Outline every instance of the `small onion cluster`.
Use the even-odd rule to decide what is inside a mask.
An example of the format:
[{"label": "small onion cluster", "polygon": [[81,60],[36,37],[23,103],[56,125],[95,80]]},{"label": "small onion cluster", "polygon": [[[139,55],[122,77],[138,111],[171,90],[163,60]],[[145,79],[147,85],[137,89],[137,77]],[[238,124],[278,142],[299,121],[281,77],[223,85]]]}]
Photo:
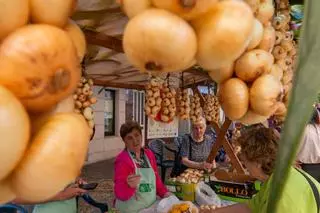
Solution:
[{"label": "small onion cluster", "polygon": [[167,83],[165,83],[161,92],[162,104],[161,113],[160,115],[161,121],[165,122],[169,122],[173,120],[176,115],[177,108],[176,107],[176,90],[173,88],[169,88]]},{"label": "small onion cluster", "polygon": [[162,99],[161,96],[162,81],[161,79],[153,78],[152,78],[149,83],[149,84],[146,85],[146,93],[145,112],[148,117],[155,119],[161,108]]},{"label": "small onion cluster", "polygon": [[178,109],[178,115],[181,120],[188,120],[190,117],[190,99],[188,94],[188,90],[186,89],[182,90],[180,90],[178,94],[178,103],[177,101]]},{"label": "small onion cluster", "polygon": [[82,77],[79,83],[75,93],[73,96],[73,98],[75,102],[75,112],[83,115],[86,119],[90,128],[93,129],[94,127],[94,114],[93,110],[91,106],[97,102],[97,100],[93,95],[93,80],[91,79],[87,79],[86,77]]},{"label": "small onion cluster", "polygon": [[199,95],[197,93],[190,97],[191,108],[190,115],[190,119],[192,123],[196,123],[197,122],[201,119],[203,114],[203,110],[201,106],[200,99]]},{"label": "small onion cluster", "polygon": [[217,123],[219,122],[220,106],[218,99],[218,97],[214,95],[210,94],[209,94],[205,96],[205,103],[206,103],[203,108],[204,110],[204,114],[207,121],[213,121]]}]

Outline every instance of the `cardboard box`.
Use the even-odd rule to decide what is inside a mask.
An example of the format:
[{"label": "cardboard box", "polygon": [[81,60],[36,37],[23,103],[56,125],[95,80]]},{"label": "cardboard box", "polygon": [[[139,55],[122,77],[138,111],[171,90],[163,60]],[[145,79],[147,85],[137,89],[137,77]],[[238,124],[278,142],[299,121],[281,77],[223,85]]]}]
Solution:
[{"label": "cardboard box", "polygon": [[217,194],[222,198],[220,199],[228,200],[236,202],[244,202],[251,198],[260,190],[261,184],[259,181],[246,183],[237,183],[224,181],[214,180],[215,181],[210,180],[210,181],[206,183],[214,190],[216,194]]},{"label": "cardboard box", "polygon": [[190,184],[174,182],[170,181],[166,181],[165,184],[167,186],[168,190],[174,194],[180,199],[184,201],[189,201],[194,202],[195,200],[195,192],[196,184]]}]

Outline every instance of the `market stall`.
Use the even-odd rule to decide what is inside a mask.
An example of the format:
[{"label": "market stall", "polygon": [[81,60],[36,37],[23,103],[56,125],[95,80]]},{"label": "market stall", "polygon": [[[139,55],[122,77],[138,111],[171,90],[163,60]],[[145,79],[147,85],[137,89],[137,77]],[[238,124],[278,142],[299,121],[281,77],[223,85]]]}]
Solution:
[{"label": "market stall", "polygon": [[[81,168],[87,147],[86,139],[93,134],[94,122],[94,113],[91,107],[97,100],[93,96],[92,85],[97,86],[145,90],[145,112],[149,119],[162,124],[170,125],[180,119],[195,122],[204,117],[214,129],[218,136],[207,161],[212,162],[221,146],[230,158],[230,165],[209,171],[189,170],[181,176],[170,180],[167,184],[180,199],[195,202],[197,185],[202,180],[208,185],[222,198],[241,202],[245,199],[250,199],[259,189],[259,185],[246,171],[237,155],[240,149],[230,143],[226,137],[227,131],[232,122],[250,125],[266,122],[270,119],[281,125],[285,119],[292,85],[297,46],[291,28],[290,6],[288,1],[256,0],[232,1],[171,1],[167,0],[119,1],[79,0],[76,9],[71,1],[66,1],[54,9],[35,1],[31,6],[31,21],[29,17],[28,5],[18,6],[19,1],[13,1],[11,10],[24,15],[24,20],[16,24],[12,16],[12,27],[5,26],[7,31],[0,35],[2,42],[0,50],[0,69],[5,71],[0,74],[1,94],[14,104],[20,114],[11,115],[21,125],[19,142],[20,153],[6,153],[4,158],[15,156],[12,164],[0,171],[0,192],[0,201],[5,202],[18,195],[35,201],[47,198],[73,178]],[[52,137],[63,139],[66,150],[76,150],[75,158],[60,150],[56,155],[61,155],[61,161],[70,160],[70,164],[63,168],[68,174],[62,177],[56,168],[45,166],[51,163],[50,158],[46,158],[42,151],[52,144],[44,143]],[[218,84],[218,93],[201,94],[196,86],[206,85]],[[192,205],[183,203],[173,207],[177,212],[186,212]],[[203,212],[217,206],[216,201],[201,203]],[[219,123],[221,109],[225,115],[224,124]],[[73,133],[75,127],[80,132],[75,143]],[[31,137],[29,129],[32,135],[31,151],[25,153]],[[169,130],[165,133],[170,136],[175,136],[177,132]],[[50,178],[35,174],[47,173],[53,174]],[[159,132],[150,132],[150,138],[156,137]],[[29,187],[30,183],[37,183],[37,187]],[[10,174],[13,182],[7,182]],[[28,52],[30,45],[35,48]],[[45,189],[44,185],[53,185]],[[32,26],[29,22],[38,23]],[[58,166],[64,162],[56,162]],[[32,122],[29,126],[29,116]]]}]

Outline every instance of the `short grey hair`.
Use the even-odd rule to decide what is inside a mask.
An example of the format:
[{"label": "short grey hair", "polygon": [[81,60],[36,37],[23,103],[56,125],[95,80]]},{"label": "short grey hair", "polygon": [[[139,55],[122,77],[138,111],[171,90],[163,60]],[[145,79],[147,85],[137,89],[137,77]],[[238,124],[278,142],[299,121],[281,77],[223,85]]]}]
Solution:
[{"label": "short grey hair", "polygon": [[206,127],[207,126],[206,121],[206,120],[202,115],[201,117],[196,120],[196,121],[192,123],[192,127],[196,125],[202,124]]}]

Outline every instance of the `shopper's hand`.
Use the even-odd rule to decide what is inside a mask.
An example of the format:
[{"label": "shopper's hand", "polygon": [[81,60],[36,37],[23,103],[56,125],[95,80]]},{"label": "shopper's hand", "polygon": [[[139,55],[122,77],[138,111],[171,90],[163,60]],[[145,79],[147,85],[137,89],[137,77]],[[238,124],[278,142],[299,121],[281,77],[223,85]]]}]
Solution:
[{"label": "shopper's hand", "polygon": [[79,178],[76,180],[76,184],[81,185],[87,184],[87,181],[83,180],[85,179]]},{"label": "shopper's hand", "polygon": [[302,163],[298,161],[295,162],[295,167],[301,169],[301,165]]},{"label": "shopper's hand", "polygon": [[138,175],[132,174],[134,175],[129,175],[127,179],[127,184],[132,188],[137,188],[140,183],[141,177],[142,176]]},{"label": "shopper's hand", "polygon": [[167,198],[173,195],[171,192],[167,192],[164,196],[164,198]]},{"label": "shopper's hand", "polygon": [[206,162],[202,162],[201,169],[207,170],[212,168],[212,164],[209,163],[205,161]]},{"label": "shopper's hand", "polygon": [[224,162],[226,163],[230,163],[231,161],[230,157],[227,155],[226,154]]},{"label": "shopper's hand", "polygon": [[214,161],[211,163],[207,163],[209,162],[204,161],[201,166],[201,169],[208,170],[212,170],[210,169],[216,168],[216,162]]},{"label": "shopper's hand", "polygon": [[60,196],[61,200],[67,200],[73,198],[77,196],[81,196],[87,192],[86,190],[73,186],[71,187],[69,187],[64,190],[65,191],[60,192]]}]

